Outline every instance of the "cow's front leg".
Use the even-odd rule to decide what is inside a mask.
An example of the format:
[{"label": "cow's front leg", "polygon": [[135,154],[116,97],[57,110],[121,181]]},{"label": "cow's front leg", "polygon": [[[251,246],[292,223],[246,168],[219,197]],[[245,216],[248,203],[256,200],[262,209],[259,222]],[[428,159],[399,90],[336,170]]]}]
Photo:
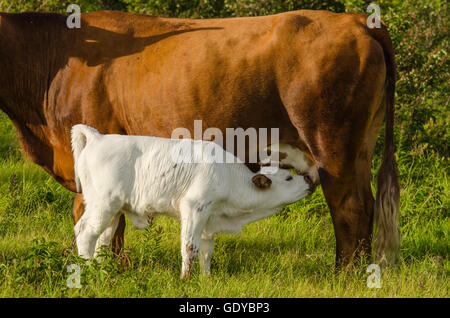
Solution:
[{"label": "cow's front leg", "polygon": [[209,276],[210,274],[210,265],[214,249],[214,239],[213,235],[209,235],[203,234],[201,239],[200,250],[200,258],[199,258],[201,270],[203,274]]},{"label": "cow's front leg", "polygon": [[186,279],[191,277],[193,265],[199,253],[201,238],[201,233],[203,232],[207,219],[208,211],[198,209],[196,206],[200,206],[186,201],[181,204],[181,243],[182,265],[181,279]]}]

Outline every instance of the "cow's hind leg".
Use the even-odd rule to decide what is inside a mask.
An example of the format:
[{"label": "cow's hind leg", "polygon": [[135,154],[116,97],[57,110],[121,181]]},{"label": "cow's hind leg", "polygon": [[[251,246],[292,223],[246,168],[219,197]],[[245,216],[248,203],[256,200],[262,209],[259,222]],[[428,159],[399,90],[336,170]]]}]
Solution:
[{"label": "cow's hind leg", "polygon": [[[354,125],[339,125],[333,122],[327,123],[328,129],[316,135],[314,141],[309,141],[312,149],[312,154],[318,166],[320,182],[330,210],[335,232],[336,242],[336,263],[337,267],[350,264],[361,258],[368,261],[371,256],[371,248],[374,214],[374,199],[371,191],[370,174],[372,157],[376,141],[383,118],[384,111],[376,111],[380,99],[374,98],[373,104],[368,115],[360,116],[359,121],[350,114],[346,114],[346,119]],[[331,118],[339,117],[335,113]]]},{"label": "cow's hind leg", "polygon": [[[366,133],[354,131],[353,133],[341,134],[342,138],[327,138],[322,135],[322,142],[318,155],[320,179],[325,197],[330,208],[332,218],[335,231],[336,243],[336,263],[337,267],[353,263],[362,258],[368,262],[371,257],[371,249],[374,215],[374,200],[371,189],[370,177],[371,163],[376,141],[383,121],[384,113],[384,104],[380,104],[378,99],[374,97],[371,120],[366,124]],[[362,135],[360,145],[352,137]],[[347,143],[338,143],[343,141]]]},{"label": "cow's hind leg", "polygon": [[[341,131],[340,138],[329,138],[334,135],[321,136],[322,143],[316,149],[314,156],[319,164],[319,175],[323,191],[329,206],[334,227],[336,240],[336,267],[351,264],[362,258],[367,261],[370,259],[374,216],[374,200],[371,189],[370,177],[371,163],[376,141],[384,115],[383,111],[379,111],[374,114],[365,134],[361,132],[351,131],[346,133]],[[362,135],[359,143],[351,137]]]},{"label": "cow's hind leg", "polygon": [[320,179],[325,196],[330,209],[335,232],[336,242],[336,263],[337,267],[353,263],[362,257],[365,260],[369,260],[371,253],[371,243],[373,224],[374,200],[371,192],[369,175],[370,169],[370,165],[364,160],[359,159],[354,164],[346,165],[346,168],[339,171],[337,175],[333,175],[327,171],[326,166],[319,169]]}]

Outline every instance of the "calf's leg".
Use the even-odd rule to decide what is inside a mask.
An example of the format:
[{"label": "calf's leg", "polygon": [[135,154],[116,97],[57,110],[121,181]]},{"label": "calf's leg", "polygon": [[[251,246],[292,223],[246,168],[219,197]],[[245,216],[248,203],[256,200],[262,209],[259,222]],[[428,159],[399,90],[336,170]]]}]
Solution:
[{"label": "calf's leg", "polygon": [[210,274],[210,264],[214,249],[214,239],[213,235],[205,235],[203,234],[201,238],[200,249],[200,256],[199,258],[201,270],[203,274],[209,276]]},{"label": "calf's leg", "polygon": [[209,213],[205,207],[201,212],[196,206],[200,206],[185,200],[180,204],[181,220],[181,242],[182,268],[181,279],[185,279],[190,278],[192,269],[199,252],[201,240],[201,235],[205,227]]},{"label": "calf's leg", "polygon": [[97,240],[99,235],[98,230],[91,224],[87,218],[82,217],[77,223],[74,228],[78,252],[78,255],[86,259],[93,257]]},{"label": "calf's leg", "polygon": [[105,201],[99,200],[100,203],[94,202],[88,204],[88,207],[82,216],[78,221],[74,228],[78,252],[80,256],[87,259],[93,257],[98,238],[111,223],[112,219],[115,217],[119,210],[117,204]]},{"label": "calf's leg", "polygon": [[117,228],[121,214],[116,214],[118,215],[114,216],[107,228],[104,230],[98,239],[95,248],[95,252],[94,256],[96,256],[96,254],[99,250],[101,247],[108,246],[111,244],[111,240]]},{"label": "calf's leg", "polygon": [[[118,220],[118,224],[116,227],[111,246],[112,250],[115,255],[120,255],[123,250],[124,242],[124,233],[126,224],[125,219],[125,215],[121,214]],[[74,224],[77,224],[78,220],[80,219],[84,212],[84,208],[83,197],[81,193],[77,193],[75,197],[73,209],[72,213],[73,215]]]}]

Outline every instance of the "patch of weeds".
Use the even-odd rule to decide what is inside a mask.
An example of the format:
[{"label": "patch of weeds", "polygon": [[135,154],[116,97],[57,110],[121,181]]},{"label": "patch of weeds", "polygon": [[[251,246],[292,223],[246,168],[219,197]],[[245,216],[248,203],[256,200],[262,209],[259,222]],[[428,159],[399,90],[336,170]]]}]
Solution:
[{"label": "patch of weeds", "polygon": [[25,255],[18,258],[11,259],[6,262],[9,268],[8,275],[12,280],[13,284],[21,285],[22,284],[27,284],[34,285],[38,290],[43,284],[52,280],[56,277],[61,277],[65,269],[64,267],[65,261],[62,256],[57,243],[55,242],[48,242],[44,239],[35,239],[32,246],[26,251]]},{"label": "patch of weeds", "polygon": [[134,255],[133,258],[140,260],[134,264],[133,268],[139,268],[143,266],[151,266],[155,264],[161,257],[162,253],[161,242],[163,235],[164,231],[162,226],[154,224],[154,218],[151,218],[148,226],[139,237],[135,248],[132,250]]}]

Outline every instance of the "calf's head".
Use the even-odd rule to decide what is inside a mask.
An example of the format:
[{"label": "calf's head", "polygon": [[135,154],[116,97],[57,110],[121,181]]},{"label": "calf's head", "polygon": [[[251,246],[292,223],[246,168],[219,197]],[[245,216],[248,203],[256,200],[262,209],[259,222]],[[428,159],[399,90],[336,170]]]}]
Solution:
[{"label": "calf's head", "polygon": [[273,207],[282,206],[290,204],[300,200],[312,193],[313,190],[311,182],[305,176],[295,175],[291,174],[288,170],[282,169],[277,169],[277,171],[273,173],[268,173],[263,170],[253,176],[252,180],[253,184],[265,194],[264,203]]}]

